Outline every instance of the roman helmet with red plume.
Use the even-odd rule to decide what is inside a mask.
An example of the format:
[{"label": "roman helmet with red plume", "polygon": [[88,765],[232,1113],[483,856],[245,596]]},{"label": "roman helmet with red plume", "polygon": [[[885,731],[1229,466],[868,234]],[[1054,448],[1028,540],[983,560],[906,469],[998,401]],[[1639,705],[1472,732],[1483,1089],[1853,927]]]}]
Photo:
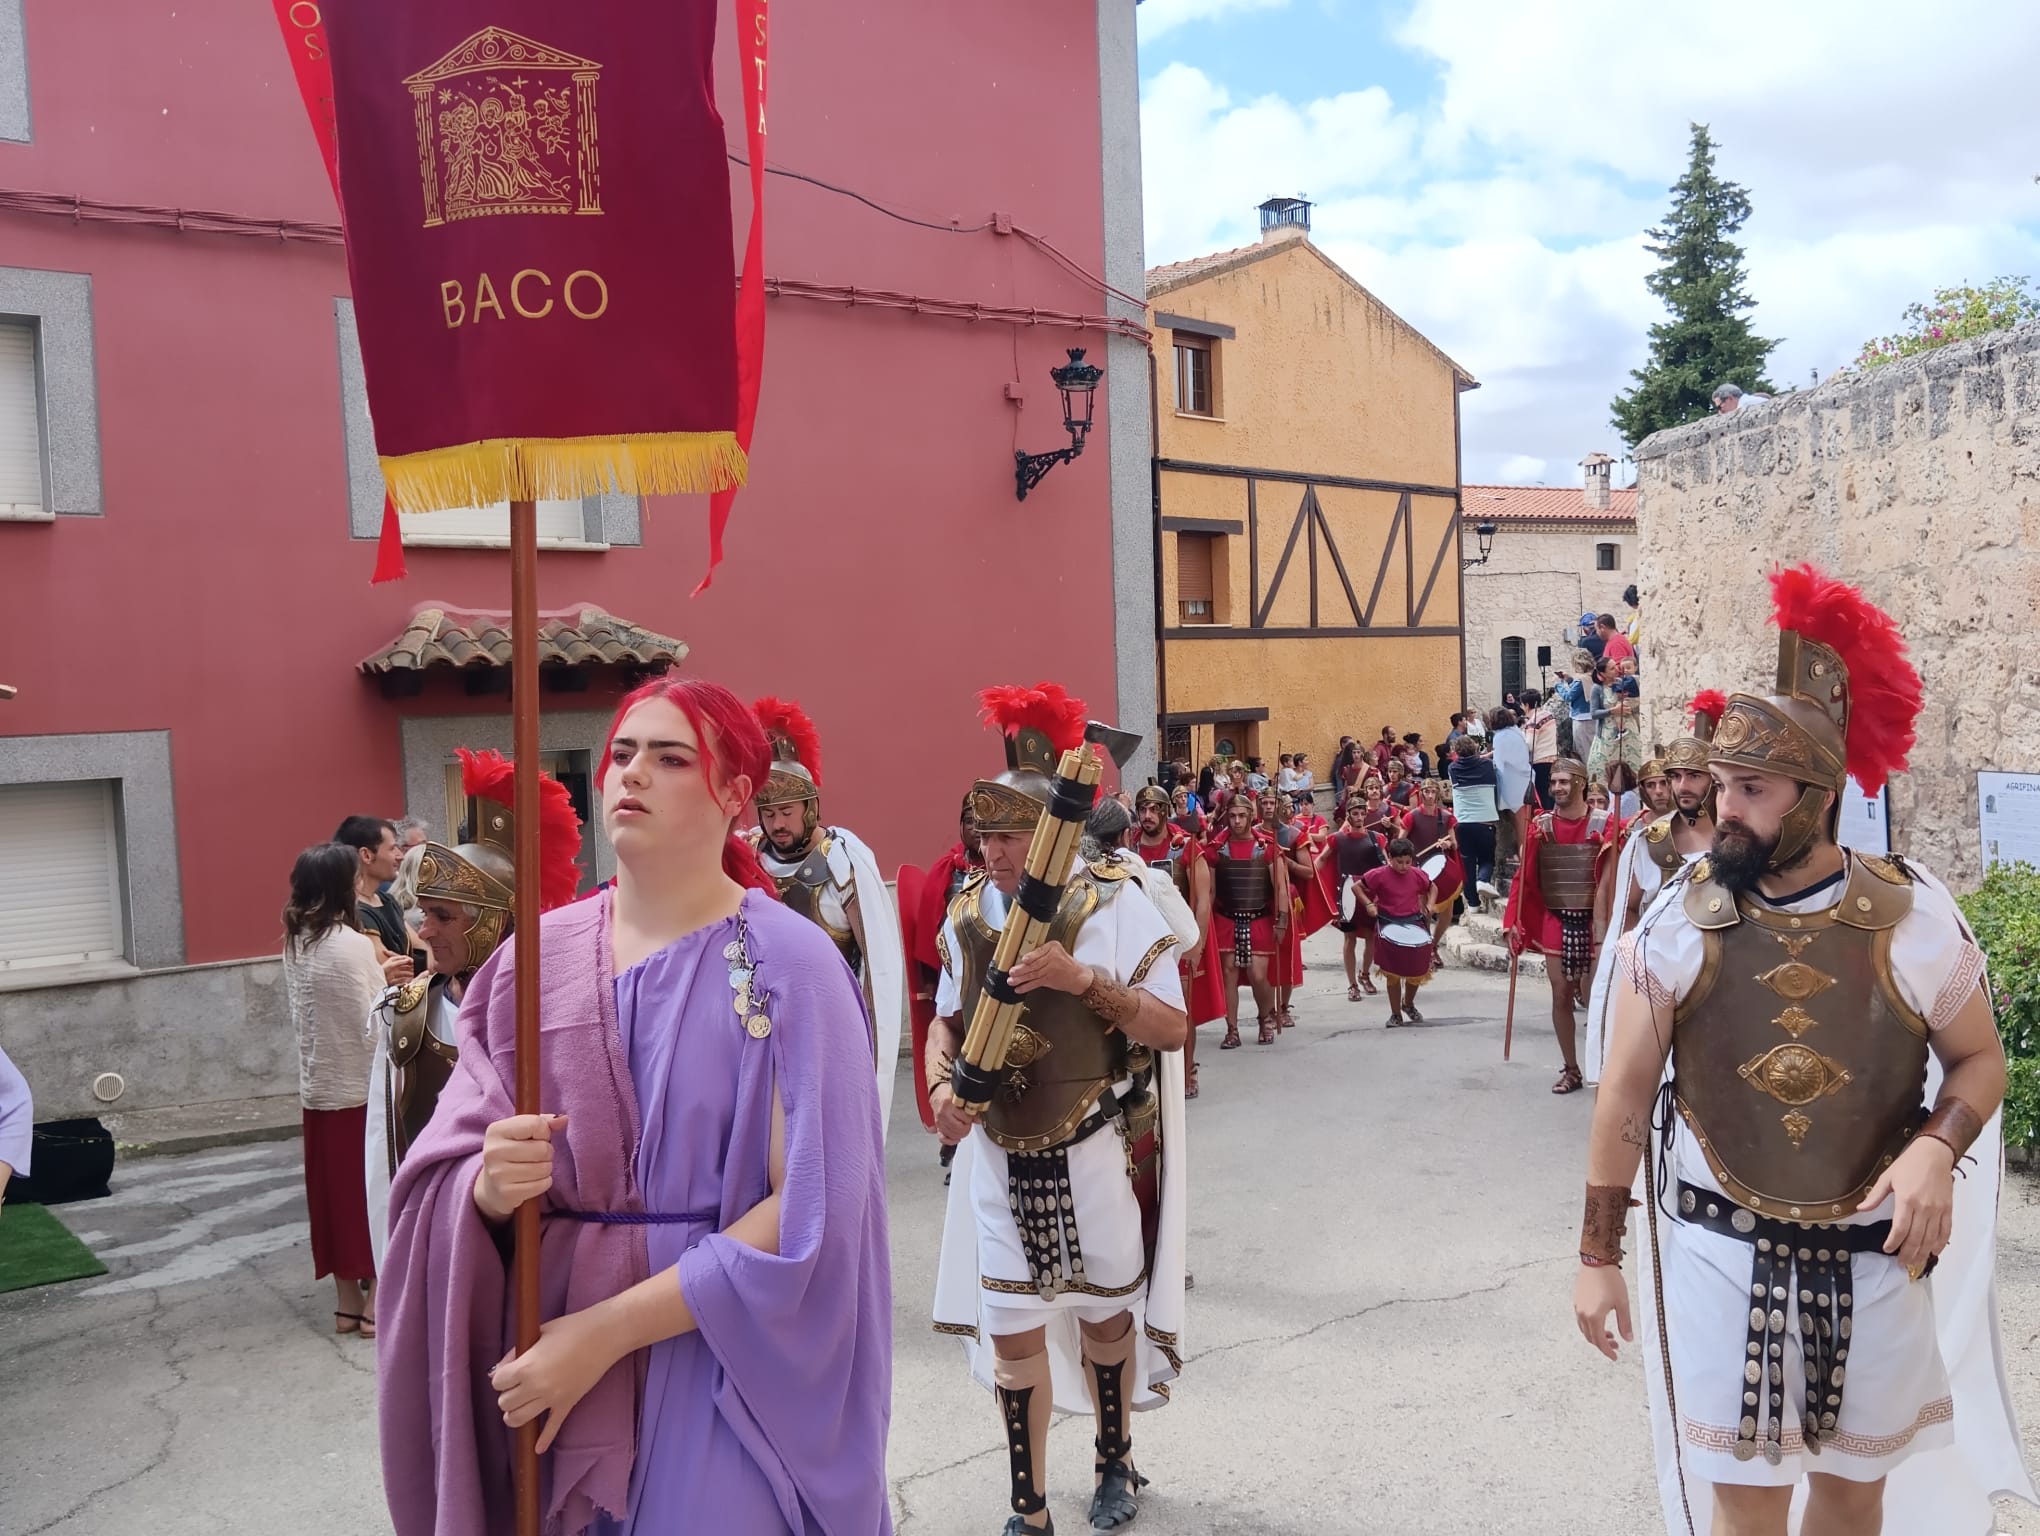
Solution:
[{"label": "roman helmet with red plume", "polygon": [[[512,927],[516,888],[514,794],[515,766],[497,751],[457,749],[466,799],[464,839],[457,847],[429,841],[423,845],[418,867],[417,900],[442,900],[469,908],[475,920],[467,935],[467,956],[459,974],[470,975],[497,949]],[[540,823],[539,903],[541,912],[573,901],[579,889],[581,826],[567,789],[549,775],[541,773],[539,781]]]},{"label": "roman helmet with red plume", "polygon": [[1773,571],[1774,618],[1781,630],[1775,694],[1763,698],[1741,693],[1730,697],[1712,741],[1711,762],[1784,774],[1807,787],[1784,820],[1773,862],[1784,865],[1798,856],[1824,821],[1832,835],[1835,807],[1823,809],[1823,795],[1838,797],[1850,777],[1868,794],[1876,795],[1890,773],[1904,771],[1923,701],[1922,685],[1895,622],[1855,588],[1807,565]]},{"label": "roman helmet with red plume", "polygon": [[769,696],[756,700],[752,708],[770,744],[772,765],[755,798],[760,809],[806,802],[808,807],[807,830],[811,833],[818,821],[820,780],[819,737],[813,722],[797,703]]},{"label": "roman helmet with red plume", "polygon": [[1001,685],[980,691],[981,721],[1001,729],[1006,745],[1007,769],[995,778],[975,782],[970,797],[978,833],[1031,833],[1049,803],[1053,774],[1062,753],[1082,743],[1086,722],[1086,705],[1050,681],[1031,686]]},{"label": "roman helmet with red plume", "polygon": [[1728,702],[1727,694],[1718,689],[1701,689],[1687,705],[1687,730],[1666,749],[1663,762],[1666,770],[1681,769],[1707,772],[1713,736]]}]

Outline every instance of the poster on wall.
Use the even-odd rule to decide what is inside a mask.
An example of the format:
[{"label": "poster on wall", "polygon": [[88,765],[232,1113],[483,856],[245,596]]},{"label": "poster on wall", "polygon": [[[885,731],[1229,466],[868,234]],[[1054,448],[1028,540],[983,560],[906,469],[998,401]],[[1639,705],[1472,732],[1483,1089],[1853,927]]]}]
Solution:
[{"label": "poster on wall", "polygon": [[2040,774],[1981,772],[1977,774],[1979,817],[1984,869],[1996,864],[2025,863],[2040,869]]},{"label": "poster on wall", "polygon": [[1837,840],[1842,846],[1878,856],[1890,854],[1888,818],[1888,791],[1881,787],[1875,798],[1867,796],[1853,779],[1845,783],[1839,810]]}]

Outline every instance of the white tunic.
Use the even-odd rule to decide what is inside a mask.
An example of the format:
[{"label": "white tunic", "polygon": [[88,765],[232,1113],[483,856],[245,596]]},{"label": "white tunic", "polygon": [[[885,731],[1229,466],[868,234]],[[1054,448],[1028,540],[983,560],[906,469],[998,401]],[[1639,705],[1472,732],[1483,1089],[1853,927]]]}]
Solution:
[{"label": "white tunic", "polygon": [[[2036,1495],[2022,1461],[2003,1368],[1992,1276],[1997,1192],[2002,1166],[2001,1120],[1995,1115],[1972,1151],[1976,1161],[1957,1182],[1953,1238],[1933,1276],[1914,1283],[1892,1256],[1858,1253],[1852,1263],[1854,1329],[1839,1422],[1817,1457],[1805,1454],[1798,1426],[1805,1385],[1795,1298],[1787,1318],[1783,1460],[1775,1469],[1761,1457],[1738,1462],[1731,1453],[1744,1407],[1740,1366],[1747,1334],[1751,1256],[1748,1244],[1656,1213],[1680,1435],[1672,1437],[1650,1264],[1637,1264],[1639,1337],[1650,1395],[1661,1493],[1668,1530],[1685,1530],[1679,1478],[1682,1463],[1697,1536],[1710,1536],[1712,1503],[1706,1484],[1789,1485],[1813,1471],[1865,1482],[1887,1476],[1884,1530],[1978,1536],[1993,1529],[1992,1494]],[[1902,999],[1934,1030],[1945,1028],[1983,980],[1982,959],[1947,889],[1914,866],[1913,909],[1892,931],[1891,966]],[[1700,973],[1705,941],[1680,908],[1683,880],[1665,890],[1621,947],[1621,970],[1630,983],[1666,1009],[1690,990]],[[1670,1189],[1681,1180],[1703,1190],[1720,1190],[1683,1119],[1675,1115]],[[1807,913],[1828,910],[1840,898],[1843,880],[1778,910]],[[1890,1199],[1876,1209],[1850,1216],[1849,1225],[1890,1219]],[[1940,1065],[1930,1060],[1925,1103],[1938,1093]],[[1636,1247],[1648,1251],[1649,1231],[1640,1227]]]},{"label": "white tunic", "polygon": [[[1147,1272],[1139,1206],[1130,1183],[1122,1137],[1110,1127],[1091,1136],[1068,1153],[1074,1221],[1083,1251],[1085,1280],[1047,1301],[1035,1290],[1008,1202],[1008,1155],[977,1125],[958,1147],[953,1164],[934,1308],[935,1328],[964,1338],[973,1376],[988,1389],[993,1386],[990,1337],[1046,1326],[1056,1406],[1065,1412],[1092,1412],[1082,1361],[1079,1320],[1102,1321],[1130,1309],[1136,1323],[1137,1365],[1133,1409],[1160,1407],[1179,1368],[1187,1197],[1180,1051],[1157,1051],[1155,1058],[1163,1153],[1161,1221],[1152,1273]],[[1138,879],[1118,885],[1079,930],[1073,958],[1121,982],[1145,990],[1176,1010],[1184,1008],[1173,934]],[[936,1012],[967,1024],[960,987],[960,948],[953,922],[945,922]],[[1007,905],[987,880],[979,909],[990,927],[1002,927]]]},{"label": "white tunic", "polygon": [[[1663,885],[1664,874],[1644,846],[1646,827],[1639,827],[1626,841],[1615,868],[1613,900],[1610,911],[1610,936],[1601,944],[1589,997],[1586,1042],[1581,1064],[1586,1083],[1598,1083],[1605,1059],[1609,1026],[1615,994],[1616,956],[1619,948],[1620,926],[1625,920],[1632,891],[1641,890],[1638,911],[1646,910]],[[1705,851],[1704,846],[1681,856],[1688,865]]]}]

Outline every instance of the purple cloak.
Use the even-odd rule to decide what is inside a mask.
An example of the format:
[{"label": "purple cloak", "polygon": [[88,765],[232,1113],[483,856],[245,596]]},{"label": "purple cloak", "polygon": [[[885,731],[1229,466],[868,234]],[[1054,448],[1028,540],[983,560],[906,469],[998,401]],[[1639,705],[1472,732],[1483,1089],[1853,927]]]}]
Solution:
[{"label": "purple cloak", "polygon": [[[861,996],[830,942],[812,923],[754,893],[743,900],[751,954],[774,1026],[765,1040],[752,1040],[735,1014],[722,947],[736,934],[734,920],[691,934],[617,979],[610,950],[607,892],[545,917],[540,1007],[545,1108],[570,1115],[546,1210],[715,1211],[718,1229],[769,1193],[767,1157],[775,1079],[787,1122],[779,1256],[761,1253],[701,1225],[611,1226],[546,1216],[541,1257],[543,1316],[581,1309],[675,1263],[699,1329],[619,1364],[576,1406],[544,1462],[546,1530],[574,1534],[606,1515],[628,1523],[642,1499],[646,1532],[673,1529],[674,1511],[755,1510],[766,1496],[789,1530],[839,1536],[886,1536],[891,1528],[883,1464],[890,1403],[891,1295],[877,1103]],[[508,1265],[470,1198],[485,1126],[510,1113],[514,948],[505,944],[480,971],[460,1015],[461,1063],[392,1187],[391,1240],[378,1309],[384,1475],[396,1536],[481,1536],[510,1522],[509,1432],[502,1427],[485,1372],[509,1347]],[[621,1035],[619,998],[628,1012],[632,1046]]]}]

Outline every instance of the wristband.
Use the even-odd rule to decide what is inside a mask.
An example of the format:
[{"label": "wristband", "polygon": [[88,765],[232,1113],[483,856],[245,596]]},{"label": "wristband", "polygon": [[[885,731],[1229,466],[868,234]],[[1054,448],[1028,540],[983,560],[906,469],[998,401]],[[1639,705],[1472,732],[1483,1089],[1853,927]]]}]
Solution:
[{"label": "wristband", "polygon": [[1581,1239],[1579,1247],[1582,1260],[1587,1263],[1619,1267],[1623,1257],[1622,1241],[1625,1231],[1628,1210],[1635,1204],[1627,1187],[1588,1185],[1587,1189]]},{"label": "wristband", "polygon": [[1983,1121],[1966,1102],[1956,1097],[1944,1095],[1937,1103],[1934,1110],[1918,1131],[1917,1136],[1933,1138],[1949,1146],[1958,1164],[1983,1130]]}]

